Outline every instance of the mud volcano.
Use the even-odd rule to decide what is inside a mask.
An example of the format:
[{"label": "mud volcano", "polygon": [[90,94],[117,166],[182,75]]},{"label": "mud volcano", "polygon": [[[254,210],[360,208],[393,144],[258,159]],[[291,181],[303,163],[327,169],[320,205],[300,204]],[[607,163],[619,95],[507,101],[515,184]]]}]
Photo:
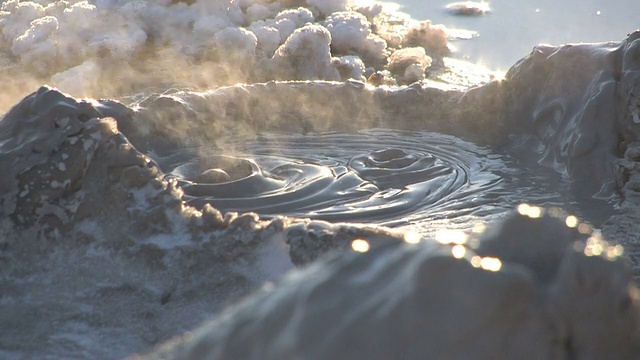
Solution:
[{"label": "mud volcano", "polygon": [[[198,91],[155,81],[151,90],[140,76],[111,100],[77,98],[45,85],[9,109],[0,121],[0,322],[0,358],[121,358],[134,354],[151,359],[379,359],[402,358],[503,359],[637,359],[640,355],[639,229],[640,31],[619,42],[536,47],[499,80],[451,58],[420,36],[405,44],[393,34],[420,30],[432,40],[446,37],[443,29],[393,16],[375,6],[355,8],[342,1],[296,2],[195,2],[137,3],[137,18],[129,18],[131,7],[109,2],[50,5],[5,2],[0,17],[5,36],[22,31],[10,48],[21,67],[35,62],[35,49],[47,49],[70,30],[59,24],[80,24],[67,17],[111,9],[110,21],[124,21],[140,43],[129,43],[131,52],[111,50],[112,61],[177,55],[155,47],[185,39],[152,26],[154,16],[180,13],[172,27],[190,26],[200,47],[214,33],[217,51],[229,45],[228,62],[237,63],[246,77],[242,84],[212,86]],[[60,71],[70,61],[54,46],[51,79],[75,79],[87,66]],[[204,70],[218,56],[198,48],[182,49],[193,66]],[[104,63],[100,71],[114,76],[124,69]],[[400,49],[420,47],[393,65]],[[73,55],[81,58],[110,44],[87,50]],[[209,23],[187,20],[208,13]],[[94,92],[107,91],[79,82]],[[30,21],[22,30],[20,16]],[[268,33],[279,34],[270,44]]]}]

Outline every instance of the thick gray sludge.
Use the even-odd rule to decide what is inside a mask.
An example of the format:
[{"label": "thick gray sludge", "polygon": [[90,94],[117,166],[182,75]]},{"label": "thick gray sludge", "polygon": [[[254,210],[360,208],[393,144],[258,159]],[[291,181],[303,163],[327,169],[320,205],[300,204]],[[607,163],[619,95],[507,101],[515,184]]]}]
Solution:
[{"label": "thick gray sludge", "polygon": [[[0,357],[111,358],[149,351],[148,358],[388,358],[403,357],[592,359],[597,358],[635,359],[640,352],[639,294],[631,275],[640,276],[638,230],[638,164],[640,32],[619,43],[538,48],[511,68],[504,80],[465,90],[414,85],[401,88],[373,87],[356,82],[282,82],[226,87],[200,93],[181,91],[149,96],[128,106],[114,101],[77,100],[45,86],[27,97],[0,119],[1,318],[5,330],[0,335]],[[279,190],[297,171],[323,175],[318,168],[272,167],[268,175],[254,160],[228,154],[229,138],[255,139],[268,133],[314,134],[349,133],[375,128],[434,132],[459,138],[484,157],[497,154],[531,169],[549,168],[563,178],[567,191],[579,198],[597,197],[617,203],[601,232],[554,207],[521,206],[503,222],[486,224],[488,230],[422,238],[415,233],[368,224],[340,222],[345,218],[285,216],[277,209],[262,217],[233,204],[242,212],[223,212],[213,206],[222,186],[247,196]],[[432,178],[455,179],[456,168],[390,145],[349,159],[357,174],[346,174],[344,191],[377,192],[391,182],[385,171],[409,168],[415,163],[430,169]],[[277,279],[296,265],[306,265],[275,285],[271,284],[224,313],[223,307]],[[524,199],[496,197],[503,211]],[[470,191],[462,204],[476,197],[467,184],[450,191]],[[218,318],[193,333],[187,332],[216,314]],[[152,346],[180,334],[186,334],[151,351]],[[491,193],[493,182],[476,193]],[[443,208],[442,215],[465,209]],[[373,176],[370,183],[358,177]]]}]

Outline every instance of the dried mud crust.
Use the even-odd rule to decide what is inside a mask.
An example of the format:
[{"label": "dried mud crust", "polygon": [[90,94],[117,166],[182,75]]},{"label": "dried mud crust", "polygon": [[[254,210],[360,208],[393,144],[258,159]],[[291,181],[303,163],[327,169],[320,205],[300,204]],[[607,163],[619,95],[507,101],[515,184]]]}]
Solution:
[{"label": "dried mud crust", "polygon": [[[429,72],[443,67],[443,56],[449,55],[448,30],[442,25],[433,25],[428,21],[421,22],[399,13],[387,11],[381,4],[355,5],[348,1],[216,1],[114,1],[104,2],[16,1],[3,1],[0,7],[0,78],[6,81],[6,93],[0,101],[0,109],[4,109],[20,95],[43,83],[48,83],[77,96],[114,96],[143,90],[148,87],[165,88],[177,86],[205,89],[215,86],[276,80],[342,80],[353,79],[366,82],[371,75],[383,73],[387,84],[407,84],[425,79],[425,64],[433,62]],[[405,70],[387,66],[390,57],[408,47],[419,47],[426,53],[420,58],[404,58],[407,66],[416,65],[407,78]],[[11,78],[17,73],[22,75],[19,81]]]}]

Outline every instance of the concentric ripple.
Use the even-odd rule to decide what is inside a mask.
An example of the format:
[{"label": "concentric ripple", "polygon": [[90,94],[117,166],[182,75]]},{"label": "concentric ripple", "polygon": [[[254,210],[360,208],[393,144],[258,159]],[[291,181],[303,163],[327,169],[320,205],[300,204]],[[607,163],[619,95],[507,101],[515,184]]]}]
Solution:
[{"label": "concentric ripple", "polygon": [[372,222],[393,226],[417,224],[446,218],[450,222],[457,218],[468,225],[469,221],[460,217],[472,214],[478,217],[499,213],[521,200],[554,199],[555,194],[541,194],[536,185],[522,182],[512,164],[507,165],[502,156],[452,136],[426,132],[407,132],[385,129],[374,129],[351,134],[333,133],[308,135],[272,133],[263,135],[256,139],[231,139],[224,147],[233,150],[224,152],[219,149],[198,149],[192,158],[168,169],[172,177],[177,177],[185,190],[185,198],[189,204],[200,208],[207,203],[224,211],[253,211],[264,216],[285,215],[335,221]]}]

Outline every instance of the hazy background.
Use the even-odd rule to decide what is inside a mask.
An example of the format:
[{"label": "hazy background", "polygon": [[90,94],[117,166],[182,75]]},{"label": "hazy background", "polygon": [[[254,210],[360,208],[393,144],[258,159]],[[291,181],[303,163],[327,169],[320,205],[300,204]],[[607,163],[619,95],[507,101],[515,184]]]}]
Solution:
[{"label": "hazy background", "polygon": [[466,41],[458,41],[453,44],[458,48],[458,55],[473,61],[481,62],[493,69],[506,70],[516,61],[530,52],[533,46],[540,43],[557,44],[572,42],[598,42],[623,40],[627,34],[640,27],[640,0],[498,0],[488,1],[492,12],[484,16],[454,16],[444,12],[444,7],[453,1],[437,0],[398,0],[394,2],[402,6],[401,10],[420,20],[431,19],[436,25],[440,23],[452,28],[462,28],[479,32],[479,37]]}]

